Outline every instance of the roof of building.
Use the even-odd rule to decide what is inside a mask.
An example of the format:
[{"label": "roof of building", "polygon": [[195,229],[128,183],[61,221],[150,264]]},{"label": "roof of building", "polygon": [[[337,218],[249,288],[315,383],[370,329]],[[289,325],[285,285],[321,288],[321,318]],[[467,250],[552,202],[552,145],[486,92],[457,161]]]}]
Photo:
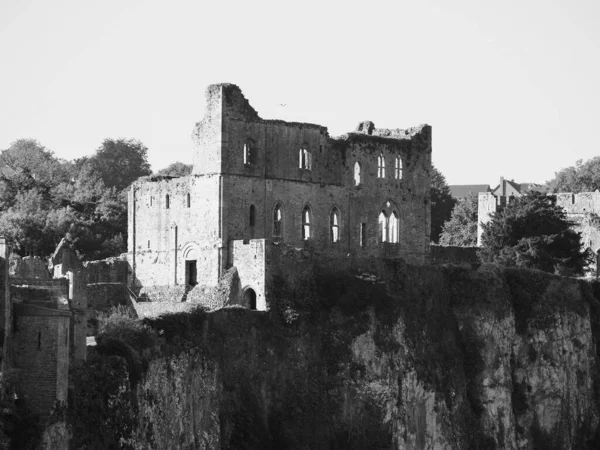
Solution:
[{"label": "roof of building", "polygon": [[467,197],[469,193],[490,192],[490,186],[486,184],[482,184],[480,185],[450,185],[449,188],[451,192],[452,197],[457,198],[462,198]]}]

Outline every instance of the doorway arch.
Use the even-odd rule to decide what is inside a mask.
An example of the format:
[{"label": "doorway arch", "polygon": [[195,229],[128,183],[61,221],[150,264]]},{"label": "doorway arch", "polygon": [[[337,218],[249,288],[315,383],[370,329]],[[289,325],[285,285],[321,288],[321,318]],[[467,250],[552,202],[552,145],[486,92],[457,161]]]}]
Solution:
[{"label": "doorway arch", "polygon": [[245,306],[252,310],[256,310],[256,292],[251,288],[246,288],[243,295],[244,306]]}]

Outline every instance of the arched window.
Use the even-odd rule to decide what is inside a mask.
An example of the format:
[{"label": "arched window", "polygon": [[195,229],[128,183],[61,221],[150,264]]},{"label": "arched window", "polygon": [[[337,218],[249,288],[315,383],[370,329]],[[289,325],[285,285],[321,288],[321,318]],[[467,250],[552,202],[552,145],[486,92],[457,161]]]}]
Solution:
[{"label": "arched window", "polygon": [[382,155],[378,156],[378,178],[385,178],[385,160],[383,155],[381,154]]},{"label": "arched window", "polygon": [[282,236],[283,218],[282,207],[280,203],[277,203],[274,208],[273,213],[273,238],[281,238]]},{"label": "arched window", "polygon": [[400,224],[398,211],[395,205],[391,201],[387,201],[384,205],[378,217],[379,230],[380,242],[388,242],[394,244],[399,243],[399,230]]},{"label": "arched window", "polygon": [[249,211],[249,225],[250,227],[254,227],[255,226],[256,218],[256,210],[254,205],[251,205]]},{"label": "arched window", "polygon": [[380,242],[387,242],[388,228],[388,217],[385,211],[381,211],[378,219],[380,234]]},{"label": "arched window", "polygon": [[309,207],[305,206],[302,212],[302,240],[306,240],[310,239],[311,235],[310,233],[311,217],[311,212]]},{"label": "arched window", "polygon": [[393,210],[392,214],[389,219],[389,224],[388,228],[389,240],[390,243],[398,243],[399,239],[398,233],[399,227],[399,220],[398,215],[395,210],[394,212]]},{"label": "arched window", "polygon": [[359,162],[355,162],[354,169],[354,182],[355,186],[356,186],[360,185],[361,181],[361,166]]},{"label": "arched window", "polygon": [[338,208],[333,208],[330,215],[330,228],[331,242],[335,243],[339,241],[340,236],[339,231],[339,224],[340,216]]},{"label": "arched window", "polygon": [[301,148],[299,151],[299,168],[302,169],[311,170],[312,166],[312,154],[305,148]]},{"label": "arched window", "polygon": [[170,198],[168,194],[165,197],[165,201],[166,209],[169,209],[170,207]]},{"label": "arched window", "polygon": [[402,160],[398,155],[395,159],[395,171],[394,171],[396,180],[397,179],[402,179],[402,171],[403,169]]},{"label": "arched window", "polygon": [[190,208],[191,204],[191,197],[190,193],[187,193],[186,198],[186,202],[187,208]]}]

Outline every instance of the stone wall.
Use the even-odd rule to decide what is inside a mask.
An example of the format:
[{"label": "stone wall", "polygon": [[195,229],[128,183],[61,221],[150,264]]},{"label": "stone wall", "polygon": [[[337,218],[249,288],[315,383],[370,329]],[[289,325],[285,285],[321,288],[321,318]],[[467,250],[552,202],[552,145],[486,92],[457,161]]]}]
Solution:
[{"label": "stone wall", "polygon": [[47,265],[47,261],[39,257],[20,257],[16,255],[10,255],[10,261],[9,276],[15,278],[49,280],[51,277]]},{"label": "stone wall", "polygon": [[[230,246],[230,260],[237,270],[242,290],[242,295],[246,290],[251,289],[255,292],[256,298],[256,310],[267,310],[265,287],[265,279],[267,263],[266,248],[267,242],[264,238],[246,241],[231,241]],[[250,305],[243,305],[248,307]]]},{"label": "stone wall", "polygon": [[43,310],[37,310],[22,304],[14,304],[15,314],[13,334],[13,349],[14,365],[16,369],[20,369],[19,378],[19,390],[26,403],[34,412],[47,417],[56,401],[66,402],[67,398],[69,359],[69,330],[70,314],[66,312]]},{"label": "stone wall", "polygon": [[108,258],[104,260],[90,261],[83,262],[87,276],[87,283],[91,284],[107,282],[127,283],[129,270],[129,264],[126,258],[116,257],[114,258]]},{"label": "stone wall", "polygon": [[110,310],[111,307],[115,307],[121,305],[125,306],[128,303],[126,289],[124,285],[120,283],[96,283],[87,285],[88,308],[89,308],[97,312],[101,311],[105,312]]}]

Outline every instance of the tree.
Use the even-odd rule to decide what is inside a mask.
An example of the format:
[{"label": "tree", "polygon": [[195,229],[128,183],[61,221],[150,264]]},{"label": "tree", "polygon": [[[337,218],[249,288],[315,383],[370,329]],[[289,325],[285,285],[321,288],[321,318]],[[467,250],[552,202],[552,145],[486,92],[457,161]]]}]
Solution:
[{"label": "tree", "polygon": [[533,192],[525,196],[514,199],[502,210],[491,215],[491,221],[483,225],[482,248],[479,253],[481,261],[498,263],[503,265],[533,268],[549,272],[564,273],[568,271],[579,275],[591,261],[590,249],[582,250],[581,235],[571,228],[573,223],[569,221],[563,208],[556,205],[556,197]]},{"label": "tree", "polygon": [[450,219],[444,223],[439,243],[448,246],[464,246],[462,247],[475,246],[477,243],[478,205],[478,195],[475,193],[470,193],[467,198],[459,199],[452,212]]},{"label": "tree", "polygon": [[82,158],[75,163],[81,165],[90,164],[93,171],[99,175],[107,188],[115,188],[120,192],[140,177],[149,175],[152,173],[150,165],[147,159],[147,148],[139,141],[132,139],[105,139],[102,144],[96,151],[94,155],[88,159]]},{"label": "tree", "polygon": [[180,162],[176,162],[169,165],[169,166],[158,171],[157,175],[175,177],[181,177],[190,175],[192,173],[193,165]]},{"label": "tree", "polygon": [[451,218],[450,216],[456,202],[451,195],[450,190],[442,173],[432,165],[431,187],[430,191],[431,195],[431,233],[430,238],[432,242],[437,243],[439,239],[442,229],[444,223]]},{"label": "tree", "polygon": [[600,188],[600,157],[595,157],[585,162],[578,160],[575,166],[565,168],[555,173],[555,178],[547,182],[549,192],[571,192],[575,193],[582,192],[592,192]]}]

